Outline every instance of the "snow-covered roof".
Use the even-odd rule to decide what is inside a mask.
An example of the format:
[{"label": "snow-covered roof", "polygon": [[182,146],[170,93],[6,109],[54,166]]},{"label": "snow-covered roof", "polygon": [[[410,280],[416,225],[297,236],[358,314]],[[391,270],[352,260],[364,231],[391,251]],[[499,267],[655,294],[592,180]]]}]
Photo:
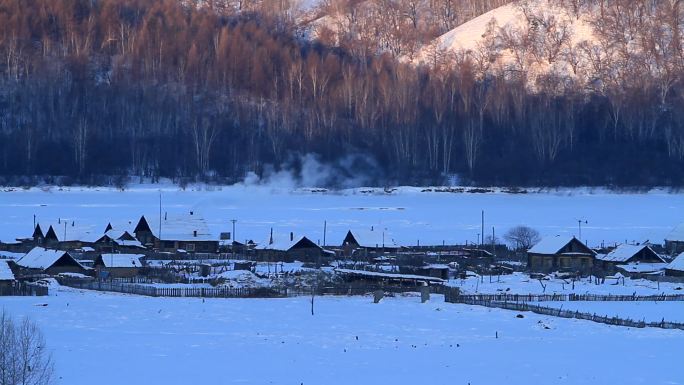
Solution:
[{"label": "snow-covered roof", "polygon": [[[603,261],[614,262],[625,262],[640,252],[645,248],[647,248],[652,251],[648,245],[640,245],[620,244],[620,245],[607,254],[598,254],[596,258]],[[663,263],[665,262],[663,259]]]},{"label": "snow-covered roof", "polygon": [[[17,264],[23,267],[35,269],[47,269],[60,259],[63,256],[69,254],[64,251],[48,249],[40,247],[36,247],[31,250],[23,257],[17,261]],[[78,263],[75,259],[74,263]]]},{"label": "snow-covered roof", "polygon": [[144,216],[154,236],[163,240],[190,241],[216,241],[219,239],[212,235],[204,218],[196,212],[192,211],[187,213],[180,214],[180,213],[167,214],[162,218],[161,229],[161,238],[159,235],[159,218],[156,216]]},{"label": "snow-covered roof", "polygon": [[398,245],[387,231],[379,230],[350,230],[349,231],[360,247],[373,248],[381,247],[394,248],[400,247]]},{"label": "snow-covered roof", "polygon": [[21,253],[5,251],[0,251],[0,257],[8,259],[19,259],[25,255],[25,253]]},{"label": "snow-covered roof", "polygon": [[45,237],[48,233],[51,226],[59,242],[75,241],[94,242],[103,234],[104,229],[91,224],[83,224],[71,219],[59,219],[53,222],[46,221],[42,221],[38,224],[41,228]]},{"label": "snow-covered roof", "polygon": [[106,268],[112,268],[137,267],[142,267],[142,265],[139,259],[145,256],[142,254],[102,254],[101,256],[102,262]]},{"label": "snow-covered roof", "polygon": [[666,269],[670,270],[683,271],[684,271],[684,253],[681,253],[671,262],[667,265]]},{"label": "snow-covered roof", "polygon": [[13,273],[9,265],[8,261],[4,260],[0,260],[0,281],[14,280],[15,278]]},{"label": "snow-covered roof", "polygon": [[293,246],[302,241],[307,241],[319,248],[321,247],[309,240],[306,236],[293,237],[291,241],[289,234],[280,234],[278,235],[274,234],[271,238],[271,236],[262,243],[260,243],[255,249],[262,250],[289,251]]},{"label": "snow-covered roof", "polygon": [[107,231],[104,235],[111,239],[115,243],[120,246],[125,246],[138,247],[143,248],[143,245],[132,235],[128,231],[124,230],[119,230],[114,229]]},{"label": "snow-covered roof", "polygon": [[668,263],[628,263],[630,264],[618,265],[616,266],[621,269],[627,272],[632,273],[648,273],[657,272],[661,271],[665,269]]},{"label": "snow-covered roof", "polygon": [[543,254],[556,254],[575,238],[571,236],[556,235],[558,236],[549,236],[544,238],[527,251],[530,253]]},{"label": "snow-covered roof", "polygon": [[666,241],[679,242],[684,242],[684,222],[675,227],[666,237],[665,239]]}]

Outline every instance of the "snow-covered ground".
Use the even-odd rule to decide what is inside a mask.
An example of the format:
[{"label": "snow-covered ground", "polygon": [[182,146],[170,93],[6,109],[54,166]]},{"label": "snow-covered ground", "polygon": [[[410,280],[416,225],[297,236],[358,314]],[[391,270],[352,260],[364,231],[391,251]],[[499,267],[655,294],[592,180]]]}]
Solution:
[{"label": "snow-covered ground", "polygon": [[54,354],[60,384],[185,384],[189,383],[304,384],[413,384],[429,382],[433,384],[649,384],[683,384],[684,331],[652,328],[636,329],[524,313],[524,318],[516,318],[517,312],[445,303],[439,295],[423,305],[417,297],[387,298],[375,305],[369,297],[318,297],[315,301],[315,315],[311,316],[309,298],[266,299],[169,299],[87,292],[64,289],[49,297],[2,297],[2,307],[16,317],[30,316],[45,333],[48,347]]},{"label": "snow-covered ground", "polygon": [[645,302],[641,301],[619,302],[592,302],[565,301],[561,302],[541,302],[535,304],[547,307],[561,308],[565,310],[569,310],[595,314],[603,316],[617,316],[621,318],[627,318],[635,320],[643,320],[647,322],[657,322],[662,320],[674,322],[684,322],[684,302],[671,301],[659,302]]},{"label": "snow-covered ground", "polygon": [[643,279],[634,279],[626,278],[620,281],[608,279],[602,284],[596,284],[588,278],[582,278],[574,283],[574,289],[571,280],[553,279],[540,281],[536,279],[532,279],[526,274],[517,272],[510,275],[492,276],[490,281],[490,276],[478,277],[470,277],[464,280],[460,279],[453,279],[448,282],[449,286],[461,287],[462,292],[469,294],[566,294],[572,293],[577,294],[631,295],[635,294],[641,296],[667,294],[684,294],[684,283],[678,283],[656,282]]},{"label": "snow-covered ground", "polygon": [[[258,242],[268,239],[270,228],[277,234],[307,235],[315,242],[323,242],[324,221],[327,221],[326,244],[339,246],[348,229],[387,229],[386,233],[403,245],[454,243],[477,242],[481,226],[481,210],[485,210],[485,234],[490,235],[493,227],[499,237],[512,227],[521,224],[532,226],[545,235],[578,233],[578,218],[589,222],[582,225],[582,238],[592,244],[649,240],[660,244],[671,229],[684,220],[684,194],[655,191],[648,193],[614,193],[601,190],[576,189],[526,194],[423,192],[424,188],[404,187],[387,194],[381,189],[355,189],[332,192],[316,192],[305,189],[279,189],[266,186],[246,186],[216,187],[181,190],[172,185],[161,185],[163,211],[171,214],[193,210],[204,215],[217,239],[219,233],[232,231],[231,219],[237,219],[236,230],[238,240],[252,239]],[[124,191],[106,188],[37,189],[0,191],[0,240],[7,242],[32,235],[33,215],[40,221],[56,222],[60,218],[76,222],[76,226],[91,225],[103,230],[106,223],[134,225],[142,214],[158,217],[160,185],[139,185]]]}]

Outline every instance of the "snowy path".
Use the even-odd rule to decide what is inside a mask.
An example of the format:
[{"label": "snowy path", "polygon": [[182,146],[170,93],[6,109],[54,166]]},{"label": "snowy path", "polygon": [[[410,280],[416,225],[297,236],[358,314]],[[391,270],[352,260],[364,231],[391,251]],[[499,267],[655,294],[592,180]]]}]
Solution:
[{"label": "snowy path", "polygon": [[[438,295],[429,303],[421,305],[417,297],[388,298],[375,305],[369,297],[325,297],[316,299],[316,316],[311,316],[308,298],[221,300],[151,298],[64,290],[46,298],[6,297],[0,299],[3,308],[15,316],[31,316],[45,332],[49,347],[54,350],[61,385],[93,384],[227,384],[233,383],[260,384],[499,384],[684,384],[684,367],[680,364],[684,351],[684,331],[612,327],[585,321],[550,318],[525,312],[524,318],[516,318],[516,312],[444,303]],[[34,306],[44,302],[49,306]]]}]

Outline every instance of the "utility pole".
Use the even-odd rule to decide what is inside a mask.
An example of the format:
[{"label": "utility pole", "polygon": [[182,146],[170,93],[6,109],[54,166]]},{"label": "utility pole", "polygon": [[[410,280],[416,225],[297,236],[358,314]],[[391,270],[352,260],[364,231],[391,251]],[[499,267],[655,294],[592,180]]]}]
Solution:
[{"label": "utility pole", "polygon": [[576,219],[578,222],[578,238],[581,242],[582,236],[582,228],[581,226],[583,221],[586,224],[588,224],[588,221],[585,219]]},{"label": "utility pole", "polygon": [[161,241],[162,233],[161,235],[162,227],[162,194],[160,191],[159,198],[159,228],[158,232],[160,244],[160,248],[161,246]]},{"label": "utility pole", "polygon": [[233,219],[231,220],[232,224],[232,239],[233,241],[237,241],[235,230],[236,228],[236,224],[237,220],[235,219]]},{"label": "utility pole", "polygon": [[492,255],[496,254],[495,253],[495,229],[493,225],[492,228],[492,239],[491,243],[492,247]]},{"label": "utility pole", "polygon": [[327,246],[326,245],[326,241],[327,225],[327,220],[324,220],[323,240],[323,247]]},{"label": "utility pole", "polygon": [[483,246],[484,242],[484,218],[485,214],[483,209],[481,215],[481,234],[482,236],[480,242],[480,246]]}]

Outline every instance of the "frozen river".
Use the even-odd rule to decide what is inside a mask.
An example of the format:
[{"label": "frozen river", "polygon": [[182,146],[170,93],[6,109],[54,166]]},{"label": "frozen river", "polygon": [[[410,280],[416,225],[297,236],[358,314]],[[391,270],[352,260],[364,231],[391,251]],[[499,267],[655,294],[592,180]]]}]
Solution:
[{"label": "frozen river", "polygon": [[324,221],[327,221],[326,245],[339,245],[348,229],[385,229],[387,235],[403,245],[477,242],[481,227],[481,211],[485,211],[485,234],[490,236],[493,226],[498,238],[513,226],[522,224],[534,227],[543,235],[566,234],[578,235],[578,220],[582,220],[582,239],[594,244],[630,241],[661,243],[670,230],[684,219],[684,194],[655,191],[647,193],[615,193],[602,190],[567,190],[526,194],[425,192],[423,188],[403,187],[386,194],[382,189],[355,189],[336,192],[237,186],[188,189],[184,190],[168,185],[141,185],[123,191],[105,188],[4,189],[0,194],[0,240],[7,242],[19,237],[31,236],[34,215],[41,221],[55,221],[66,218],[82,226],[88,224],[102,229],[109,222],[119,224],[137,221],[142,214],[158,216],[160,193],[163,212],[173,213],[193,210],[205,216],[213,233],[232,231],[230,219],[236,219],[237,240],[253,239],[258,242],[267,239],[271,227],[277,233],[293,233],[307,236],[322,244]]}]

